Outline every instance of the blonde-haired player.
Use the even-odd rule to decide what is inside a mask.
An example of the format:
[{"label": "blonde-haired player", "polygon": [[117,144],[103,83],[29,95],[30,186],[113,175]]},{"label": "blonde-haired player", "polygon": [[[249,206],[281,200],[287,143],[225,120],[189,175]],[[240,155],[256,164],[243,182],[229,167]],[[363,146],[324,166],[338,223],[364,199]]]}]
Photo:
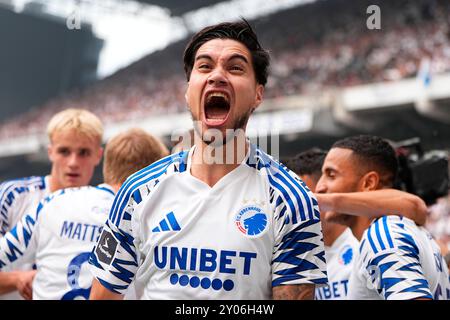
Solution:
[{"label": "blonde-haired player", "polygon": [[[12,231],[6,234],[0,241],[0,266],[11,263],[25,254],[35,257],[37,272],[33,282],[33,299],[73,299],[88,298],[93,275],[86,268],[89,255],[101,232],[103,224],[106,220],[116,192],[124,182],[128,176],[157,160],[168,155],[168,149],[158,140],[140,129],[131,129],[112,138],[107,144],[103,171],[105,183],[95,187],[89,186],[59,190],[43,200],[34,212],[25,216]],[[29,220],[35,223],[29,224]]]},{"label": "blonde-haired player", "polygon": [[[98,117],[89,111],[82,109],[75,109],[71,108],[59,112],[52,117],[47,126],[47,132],[49,141],[48,150],[48,156],[52,164],[50,174],[46,176],[34,176],[6,181],[0,184],[0,237],[10,230],[27,213],[33,212],[41,199],[53,192],[62,188],[84,186],[90,183],[94,170],[101,160],[103,151],[102,147],[103,129],[102,123]],[[26,285],[35,272],[12,271],[0,273],[0,282],[4,288],[0,289],[0,294],[18,290],[27,296],[31,291]],[[31,270],[31,266],[14,264],[7,270]],[[16,299],[21,298],[17,292],[0,296],[0,299]]]}]

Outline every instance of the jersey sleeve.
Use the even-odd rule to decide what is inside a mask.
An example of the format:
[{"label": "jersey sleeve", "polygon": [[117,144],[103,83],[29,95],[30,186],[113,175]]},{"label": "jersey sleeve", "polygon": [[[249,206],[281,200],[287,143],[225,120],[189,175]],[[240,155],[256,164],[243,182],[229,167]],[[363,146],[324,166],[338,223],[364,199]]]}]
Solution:
[{"label": "jersey sleeve", "polygon": [[[364,265],[365,269],[368,288],[375,290],[382,299],[389,300],[406,300],[422,298],[432,299],[432,297],[428,282],[424,275],[419,257],[419,250],[412,237],[407,234],[403,234],[403,238],[401,239],[404,243],[398,246],[377,252],[376,254],[372,251],[368,253],[369,257],[366,257]],[[370,239],[370,233],[366,241],[374,243],[375,239]]]},{"label": "jersey sleeve", "polygon": [[133,190],[129,189],[126,182],[116,196],[108,218],[103,227],[101,235],[90,256],[89,261],[91,271],[97,280],[107,289],[115,293],[124,294],[134,278],[138,266],[138,262],[133,233],[131,219],[136,203],[135,199],[136,193],[133,196]]},{"label": "jersey sleeve", "polygon": [[314,284],[320,286],[327,285],[326,263],[319,209],[318,203],[314,196],[306,187],[300,179],[291,177],[293,181],[289,188],[282,188],[280,184],[277,190],[273,191],[272,199],[275,206],[274,213],[274,226],[275,238],[274,257],[272,263],[272,286],[277,286],[287,284]]},{"label": "jersey sleeve", "polygon": [[8,232],[12,226],[10,224],[11,216],[18,214],[15,211],[17,206],[14,205],[17,200],[17,195],[14,191],[14,184],[11,182],[5,182],[0,184],[0,237],[4,236]]},{"label": "jersey sleeve", "polygon": [[32,213],[25,214],[13,229],[6,233],[3,238],[0,239],[0,269],[11,264],[20,259],[26,258],[27,261],[34,261],[34,257],[37,246],[36,236],[38,223],[38,219],[44,209],[47,200],[42,200],[37,207]]}]

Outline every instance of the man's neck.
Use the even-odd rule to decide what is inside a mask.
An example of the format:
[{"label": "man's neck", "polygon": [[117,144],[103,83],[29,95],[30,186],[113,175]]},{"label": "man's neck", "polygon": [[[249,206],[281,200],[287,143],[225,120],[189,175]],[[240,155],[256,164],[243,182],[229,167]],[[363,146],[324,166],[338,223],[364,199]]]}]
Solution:
[{"label": "man's neck", "polygon": [[207,145],[196,136],[195,139],[195,148],[191,160],[191,174],[195,177],[212,187],[223,177],[227,174],[232,171],[240,165],[248,152],[249,146],[244,136],[237,136],[220,147],[214,147],[211,145]]},{"label": "man's neck", "polygon": [[113,190],[114,193],[117,194],[122,184],[120,183],[110,183],[112,184],[107,183]]},{"label": "man's neck", "polygon": [[49,182],[49,187],[50,193],[52,193],[58,190],[63,188],[58,182],[56,178],[51,174],[50,175],[48,180]]},{"label": "man's neck", "polygon": [[347,226],[342,225],[335,223],[328,222],[325,227],[325,224],[323,224],[323,237],[324,245],[328,247],[331,247],[336,240],[347,228]]},{"label": "man's neck", "polygon": [[350,227],[354,236],[359,240],[357,241],[361,241],[364,231],[369,228],[370,225],[373,219],[368,218],[364,217],[357,217],[354,224],[351,226]]}]

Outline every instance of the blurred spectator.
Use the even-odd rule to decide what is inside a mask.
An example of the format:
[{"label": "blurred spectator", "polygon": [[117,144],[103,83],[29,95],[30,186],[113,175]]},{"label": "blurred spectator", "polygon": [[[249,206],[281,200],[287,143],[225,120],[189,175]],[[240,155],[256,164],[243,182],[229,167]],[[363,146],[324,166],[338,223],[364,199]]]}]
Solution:
[{"label": "blurred spectator", "polygon": [[437,202],[429,208],[429,215],[427,221],[426,227],[430,232],[436,239],[441,248],[443,256],[450,252],[450,194],[446,197],[439,198]]}]

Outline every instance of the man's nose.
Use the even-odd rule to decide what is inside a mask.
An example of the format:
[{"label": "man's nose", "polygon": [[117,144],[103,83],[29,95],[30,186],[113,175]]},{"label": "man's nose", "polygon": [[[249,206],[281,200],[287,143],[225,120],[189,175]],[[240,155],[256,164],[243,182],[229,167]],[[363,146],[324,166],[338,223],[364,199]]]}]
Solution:
[{"label": "man's nose", "polygon": [[326,185],[323,181],[324,180],[320,179],[319,180],[316,186],[315,193],[326,193],[327,190]]},{"label": "man's nose", "polygon": [[78,155],[76,153],[72,153],[69,157],[68,165],[72,167],[78,166]]},{"label": "man's nose", "polygon": [[224,73],[224,70],[221,68],[216,68],[216,69],[212,71],[208,79],[208,84],[210,85],[223,86],[227,84],[229,82],[228,81]]}]

